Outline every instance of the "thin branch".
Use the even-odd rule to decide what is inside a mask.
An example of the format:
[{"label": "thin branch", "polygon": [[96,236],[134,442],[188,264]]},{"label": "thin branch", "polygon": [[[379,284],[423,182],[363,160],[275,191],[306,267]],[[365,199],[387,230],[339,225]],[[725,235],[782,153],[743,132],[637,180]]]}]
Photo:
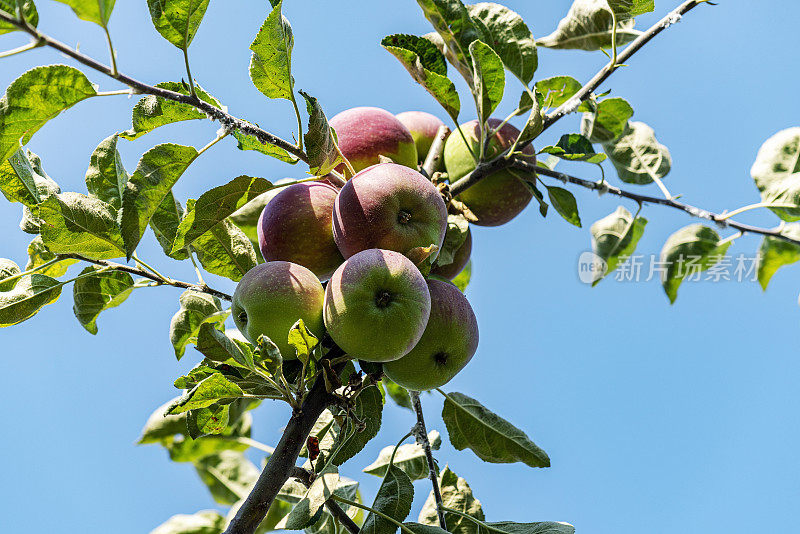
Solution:
[{"label": "thin branch", "polygon": [[308,162],[308,156],[294,144],[278,137],[273,134],[234,116],[210,104],[191,95],[187,95],[146,84],[120,72],[114,73],[113,69],[59,41],[41,33],[26,22],[15,17],[0,9],[0,20],[9,23],[31,35],[37,42],[55,49],[84,65],[104,74],[134,89],[141,94],[148,94],[192,106],[204,112],[210,119],[219,121],[227,130],[233,131],[238,130],[245,134],[254,136],[263,144],[270,144],[281,148],[304,162]]},{"label": "thin branch", "polygon": [[589,189],[633,200],[641,204],[644,203],[655,204],[680,210],[694,217],[705,219],[713,222],[722,227],[729,227],[745,233],[757,234],[776,238],[800,246],[800,240],[794,239],[781,233],[779,228],[773,229],[762,228],[738,222],[730,219],[728,214],[721,214],[702,209],[676,200],[639,194],[624,190],[606,183],[595,182],[552,170],[522,161],[515,161],[512,166],[518,169],[536,173],[554,178],[566,183],[574,184]]},{"label": "thin branch", "polygon": [[633,41],[616,57],[616,61],[608,64],[595,74],[574,96],[544,117],[543,131],[567,114],[574,112],[581,103],[589,98],[594,91],[616,70],[653,38],[679,20],[686,13],[708,0],[689,0],[684,2],[643,33]]},{"label": "thin branch", "polygon": [[417,423],[414,428],[417,443],[424,449],[429,471],[428,475],[431,482],[438,518],[442,529],[447,530],[442,497],[436,473],[436,467],[427,433],[419,392],[414,391],[409,392],[414,410],[417,418]]},{"label": "thin branch", "polygon": [[[328,499],[325,504],[332,516],[337,520],[352,534],[359,534],[360,528],[347,514],[339,505],[337,502],[332,499]],[[311,473],[305,469],[296,466],[292,471],[292,477],[296,478],[302,482],[306,487],[310,487],[311,483]]]},{"label": "thin branch", "polygon": [[441,161],[445,142],[451,130],[445,125],[439,126],[439,128],[423,163],[422,169],[427,177],[431,178],[436,169]]},{"label": "thin branch", "polygon": [[161,277],[149,271],[143,269],[105,260],[98,260],[89,258],[76,254],[58,254],[57,259],[74,259],[102,266],[114,270],[125,272],[152,280],[162,285],[168,285],[180,288],[187,289],[208,294],[227,301],[232,301],[231,295],[214,289],[204,284],[203,285],[193,284],[165,277]]},{"label": "thin branch", "polygon": [[5,58],[37,48],[43,46],[42,44],[36,41],[33,41],[30,43],[4,52],[0,52],[0,58]]}]

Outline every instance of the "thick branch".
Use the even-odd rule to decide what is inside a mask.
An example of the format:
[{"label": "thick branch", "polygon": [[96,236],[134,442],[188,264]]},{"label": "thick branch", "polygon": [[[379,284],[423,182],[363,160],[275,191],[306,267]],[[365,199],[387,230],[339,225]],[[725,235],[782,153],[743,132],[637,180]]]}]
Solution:
[{"label": "thick branch", "polygon": [[204,284],[202,285],[193,284],[169,278],[164,278],[156,275],[146,270],[118,263],[105,260],[97,260],[89,258],[76,254],[61,254],[57,257],[65,259],[74,259],[91,263],[105,267],[114,270],[125,272],[152,280],[158,283],[205,293],[230,302],[232,299],[231,295],[214,289]]},{"label": "thick branch", "polygon": [[[332,499],[328,499],[325,504],[332,516],[337,520],[352,534],[359,534],[360,528],[347,514],[339,505],[337,502]],[[311,483],[311,473],[305,469],[296,466],[292,471],[292,477],[296,478],[302,482],[307,487],[309,487]]]},{"label": "thick branch", "polygon": [[417,423],[414,430],[417,442],[420,446],[424,449],[428,466],[430,479],[440,525],[442,529],[447,530],[442,497],[436,473],[436,467],[427,433],[419,392],[415,391],[409,391],[413,407],[417,417]]},{"label": "thick branch", "polygon": [[543,131],[564,116],[575,111],[582,101],[587,100],[594,91],[616,70],[653,38],[673,24],[679,21],[681,16],[706,0],[689,0],[684,2],[643,33],[628,45],[622,52],[618,54],[616,62],[608,64],[590,79],[574,96],[547,115],[544,119]]},{"label": "thick branch", "polygon": [[237,130],[249,135],[253,135],[263,144],[270,144],[281,148],[301,160],[307,162],[309,157],[295,145],[243,120],[233,116],[200,99],[195,96],[178,93],[146,84],[109,67],[59,41],[41,33],[26,22],[19,19],[0,9],[0,19],[30,34],[39,45],[46,45],[59,51],[75,60],[124,84],[142,94],[148,94],[181,103],[190,105],[204,112],[212,119],[219,121],[227,130]]}]

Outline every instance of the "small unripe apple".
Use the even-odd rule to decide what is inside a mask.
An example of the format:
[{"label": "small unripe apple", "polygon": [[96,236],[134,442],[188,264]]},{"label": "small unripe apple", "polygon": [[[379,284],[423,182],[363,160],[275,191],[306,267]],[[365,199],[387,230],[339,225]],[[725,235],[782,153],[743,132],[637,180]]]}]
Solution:
[{"label": "small unripe apple", "polygon": [[428,284],[431,300],[431,312],[427,326],[420,340],[409,353],[399,359],[384,364],[384,373],[393,381],[407,389],[421,391],[440,387],[448,382],[469,363],[477,349],[479,336],[477,321],[470,305],[465,296],[452,283],[430,279]]},{"label": "small unripe apple", "polygon": [[333,239],[332,218],[334,203],[338,193],[336,188],[325,183],[313,182],[303,182],[282,188],[264,207],[258,223],[258,241],[260,250],[265,261],[287,261],[299,264],[309,269],[322,281],[327,280],[333,272],[344,260]]},{"label": "small unripe apple", "polygon": [[[429,113],[418,111],[408,111],[396,115],[396,118],[408,129],[411,134],[416,146],[418,158],[420,162],[424,161],[429,151],[439,129],[444,123],[436,116]],[[441,160],[438,165],[441,166]]]},{"label": "small unripe apple", "polygon": [[355,358],[371,362],[384,362],[400,358],[409,352],[417,343],[422,335],[430,315],[431,303],[428,287],[421,273],[410,260],[398,252],[376,249],[371,249],[356,253],[335,271],[326,288],[324,310],[324,322],[330,336],[346,353]]},{"label": "small unripe apple", "polygon": [[[485,226],[497,226],[509,222],[525,208],[533,197],[533,192],[514,174],[523,175],[522,171],[504,169],[487,176],[459,195],[457,199],[465,203],[477,218],[474,224]],[[448,173],[450,182],[453,183],[475,169],[476,165],[461,135],[455,132],[449,136],[444,149],[444,164]],[[519,130],[510,124],[504,124],[491,139],[486,154],[486,160],[491,159],[510,147],[519,134]],[[471,121],[459,127],[476,156],[480,150],[480,133],[478,121]],[[494,130],[503,122],[493,118],[488,120],[489,127]],[[535,161],[533,148],[529,145],[523,150],[523,154],[531,154],[531,161]]]},{"label": "small unripe apple", "polygon": [[329,123],[336,131],[338,145],[342,153],[350,162],[356,172],[380,162],[379,156],[389,157],[395,163],[416,169],[418,157],[413,137],[406,127],[393,115],[387,111],[377,107],[357,107],[343,111],[332,118]]},{"label": "small unripe apple", "polygon": [[431,274],[436,275],[452,280],[462,271],[470,259],[472,248],[472,241],[471,232],[468,228],[466,235],[465,242],[455,251],[452,263],[441,266],[436,262],[431,270]]},{"label": "small unripe apple", "polygon": [[255,344],[261,335],[267,336],[277,345],[284,359],[296,358],[295,349],[288,344],[289,330],[298,319],[302,319],[306,327],[320,339],[324,332],[322,313],[324,298],[324,290],[318,278],[308,269],[300,265],[284,261],[274,261],[258,265],[246,273],[239,282],[233,295],[231,311],[235,324],[246,339]]},{"label": "small unripe apple", "polygon": [[335,201],[333,216],[333,233],[336,244],[344,257],[348,258],[361,251],[376,248],[406,253],[414,248],[435,245],[441,248],[447,225],[447,210],[439,192],[431,182],[415,170],[393,163],[385,163],[373,166],[358,173],[345,184]]}]

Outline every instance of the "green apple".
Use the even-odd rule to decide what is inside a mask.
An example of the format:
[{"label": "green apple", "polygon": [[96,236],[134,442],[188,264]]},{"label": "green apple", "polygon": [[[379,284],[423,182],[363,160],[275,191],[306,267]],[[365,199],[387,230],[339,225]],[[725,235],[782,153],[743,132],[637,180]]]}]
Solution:
[{"label": "green apple", "polygon": [[[533,197],[533,193],[518,176],[522,176],[521,171],[504,169],[486,177],[459,195],[457,199],[465,203],[477,218],[474,224],[484,226],[497,226],[509,222],[525,208]],[[444,163],[451,184],[475,169],[475,163],[464,140],[465,137],[470,147],[477,155],[480,148],[480,134],[478,121],[471,121],[458,127],[464,133],[464,138],[456,132],[448,137],[444,150]],[[518,130],[510,124],[504,124],[491,139],[485,159],[491,159],[510,147],[519,134]],[[499,119],[488,119],[489,128],[495,129],[502,123]],[[535,161],[533,148],[529,145],[522,152],[531,155],[531,161]]]},{"label": "green apple", "polygon": [[453,284],[439,280],[429,279],[428,284],[431,300],[431,312],[427,326],[420,340],[409,353],[399,359],[384,364],[384,372],[388,378],[407,389],[421,391],[440,387],[448,382],[469,363],[477,349],[479,336],[477,321],[470,305],[466,298]]},{"label": "green apple", "polygon": [[[396,115],[396,118],[408,129],[411,134],[416,146],[418,158],[420,162],[424,161],[429,151],[439,129],[444,123],[437,117],[429,113],[418,111],[408,111]],[[441,165],[441,161],[437,163],[437,170]]]},{"label": "green apple", "polygon": [[384,109],[373,107],[357,107],[343,111],[332,118],[328,123],[336,132],[338,145],[342,153],[350,162],[356,172],[380,162],[379,155],[389,158],[395,163],[416,169],[418,156],[414,140],[407,128],[393,115]]},{"label": "green apple", "polygon": [[324,320],[329,335],[349,356],[371,362],[384,362],[400,358],[409,352],[420,339],[427,323],[431,307],[431,302],[428,287],[421,273],[410,260],[398,252],[376,249],[370,249],[355,254],[339,267],[328,282],[325,295]]},{"label": "green apple", "polygon": [[324,290],[318,278],[308,269],[300,265],[284,261],[275,261],[259,264],[244,275],[236,287],[232,300],[231,312],[236,326],[246,339],[255,344],[261,335],[267,336],[278,346],[284,359],[296,358],[295,350],[288,344],[288,334],[290,329],[298,319],[302,319],[309,330],[320,339],[324,332],[322,312],[324,300]]}]

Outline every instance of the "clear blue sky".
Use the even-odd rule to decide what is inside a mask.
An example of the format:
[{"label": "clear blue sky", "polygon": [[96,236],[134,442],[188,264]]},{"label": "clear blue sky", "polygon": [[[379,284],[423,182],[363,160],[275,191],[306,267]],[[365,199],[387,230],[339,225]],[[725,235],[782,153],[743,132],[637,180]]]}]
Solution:
[{"label": "clear blue sky", "polygon": [[[456,452],[446,443],[438,457],[469,481],[489,520],[562,520],[589,534],[754,532],[769,524],[793,532],[800,521],[797,446],[800,434],[798,266],[779,271],[766,295],[754,282],[686,283],[672,307],[657,282],[621,283],[608,279],[593,289],[578,282],[576,258],[589,247],[588,226],[620,205],[616,198],[576,190],[585,229],[576,229],[552,214],[544,221],[533,208],[502,228],[474,230],[474,279],[467,293],[478,315],[482,338],[475,360],[446,389],[467,392],[529,433],[552,457],[552,469],[482,463],[470,451]],[[175,513],[189,513],[216,506],[189,464],[172,464],[159,446],[134,447],[139,430],[153,409],[176,394],[171,381],[199,360],[194,350],[176,364],[168,338],[169,319],[177,309],[178,289],[140,289],[121,307],[101,315],[97,337],[85,332],[72,315],[71,289],[31,321],[0,331],[0,398],[6,413],[0,448],[4,453],[0,494],[0,531],[144,534]],[[628,100],[671,151],[674,164],[666,184],[687,201],[714,210],[735,208],[759,200],[748,172],[760,144],[777,130],[800,125],[796,57],[800,8],[793,1],[777,0],[756,8],[751,2],[723,0],[718,7],[701,6],[660,36],[602,87]],[[394,112],[416,109],[442,114],[435,103],[378,43],[390,33],[426,33],[431,29],[413,0],[358,3],[286,0],[286,11],[295,31],[295,76],[299,87],[318,97],[330,116],[351,106],[380,106]],[[248,45],[268,11],[268,1],[212,2],[190,52],[195,78],[235,113],[289,137],[294,119],[288,103],[266,101],[247,79]],[[83,178],[91,152],[100,140],[129,126],[132,101],[120,96],[84,102],[46,125],[29,145],[65,190],[84,190]],[[119,0],[110,24],[122,70],[153,84],[182,77],[182,55],[153,30],[144,0]],[[182,201],[244,173],[274,180],[304,172],[258,154],[238,152],[232,139],[200,157],[174,189]],[[106,62],[102,31],[92,23],[78,21],[65,5],[41,0],[41,29]],[[134,142],[120,142],[126,167],[132,171],[140,155],[158,142],[175,141],[200,147],[213,137],[218,125],[196,121],[165,127]],[[412,423],[411,413],[388,405],[381,434],[343,472],[362,480],[364,496],[370,501],[380,479],[359,473],[383,446],[395,442]],[[600,53],[541,51],[537,79],[560,73],[587,80],[606,60]],[[649,223],[638,251],[656,254],[669,234],[694,220],[663,208],[646,207]],[[17,230],[20,206],[0,203],[0,255],[24,264],[29,236]],[[550,33],[571,3],[559,2],[506,2],[524,16],[537,37]],[[0,84],[3,88],[30,66],[66,61],[55,53],[42,49],[1,61]],[[274,444],[289,415],[285,406],[264,405],[255,414],[255,439]],[[143,242],[140,254],[176,277],[193,278],[190,266],[164,259],[151,234]],[[544,137],[547,144],[578,128],[578,116],[565,119]],[[424,397],[430,426],[442,430],[439,396]],[[760,240],[749,236],[736,241],[730,252],[753,254]],[[778,224],[769,214],[749,213],[742,219],[765,225]],[[563,165],[563,169],[596,179],[593,166]],[[99,74],[86,72],[105,91],[119,87]],[[3,50],[27,42],[22,36],[1,37]],[[418,481],[415,516],[429,488]],[[678,2],[658,0],[656,12],[663,14]],[[233,282],[212,279],[221,288],[232,292]],[[647,27],[657,17],[643,16],[636,26]]]}]

